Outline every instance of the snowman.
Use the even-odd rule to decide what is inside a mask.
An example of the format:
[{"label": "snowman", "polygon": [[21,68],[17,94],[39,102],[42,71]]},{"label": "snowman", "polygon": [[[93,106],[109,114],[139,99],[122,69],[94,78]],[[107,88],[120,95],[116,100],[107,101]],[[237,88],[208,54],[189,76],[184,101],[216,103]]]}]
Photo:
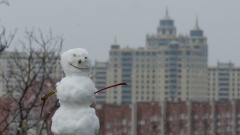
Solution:
[{"label": "snowman", "polygon": [[72,49],[65,52],[61,55],[61,60],[60,62],[63,70],[66,76],[59,82],[57,84],[57,98],[59,99],[60,107],[55,113],[52,119],[52,125],[51,129],[54,135],[97,135],[99,130],[99,120],[96,114],[94,109],[90,107],[94,100],[94,92],[96,92],[96,89],[90,77],[90,70],[91,66],[88,53],[85,49],[79,48],[75,48],[77,49]]}]

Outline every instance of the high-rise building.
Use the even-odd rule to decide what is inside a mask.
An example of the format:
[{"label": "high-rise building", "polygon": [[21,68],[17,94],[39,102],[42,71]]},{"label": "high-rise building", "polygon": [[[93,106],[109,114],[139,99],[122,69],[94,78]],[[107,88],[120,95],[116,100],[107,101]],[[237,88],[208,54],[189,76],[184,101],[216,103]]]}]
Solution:
[{"label": "high-rise building", "polygon": [[222,63],[218,62],[217,66],[213,66],[208,68],[208,76],[209,100],[232,100],[239,99],[240,97],[240,67],[236,67],[233,63]]},{"label": "high-rise building", "polygon": [[[98,90],[99,89],[106,87],[107,83],[106,84],[107,80],[107,76],[106,78],[107,74],[108,64],[107,62],[103,62],[95,61],[95,63],[93,67],[92,73],[93,73],[92,79],[95,84],[95,86]],[[101,91],[103,92],[99,92],[96,97],[97,97],[96,99],[96,103],[99,104],[105,103],[106,99],[106,91]]]},{"label": "high-rise building", "polygon": [[143,101],[149,102],[152,101],[184,101],[189,100],[202,101],[207,99],[207,81],[208,69],[207,65],[208,59],[208,49],[207,40],[199,26],[197,19],[194,29],[190,30],[190,35],[185,36],[176,34],[176,28],[174,24],[174,20],[170,18],[167,10],[165,17],[161,19],[156,34],[148,34],[146,37],[146,47],[136,48],[121,48],[116,42],[111,46],[107,74],[107,86],[119,82],[127,82],[128,86],[117,87],[112,90],[106,91],[106,103],[119,104],[125,104]]}]

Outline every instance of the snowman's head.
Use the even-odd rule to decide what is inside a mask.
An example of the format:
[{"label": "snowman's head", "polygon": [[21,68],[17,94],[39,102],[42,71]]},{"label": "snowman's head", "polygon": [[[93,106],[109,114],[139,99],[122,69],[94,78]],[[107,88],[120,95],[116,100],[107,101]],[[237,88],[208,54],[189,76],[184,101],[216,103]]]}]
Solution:
[{"label": "snowman's head", "polygon": [[88,53],[85,49],[79,48],[75,48],[77,49],[72,49],[65,52],[61,55],[61,60],[60,62],[62,66],[63,70],[66,75],[67,76],[76,75],[80,75],[89,76],[89,72],[90,72],[91,65]]}]

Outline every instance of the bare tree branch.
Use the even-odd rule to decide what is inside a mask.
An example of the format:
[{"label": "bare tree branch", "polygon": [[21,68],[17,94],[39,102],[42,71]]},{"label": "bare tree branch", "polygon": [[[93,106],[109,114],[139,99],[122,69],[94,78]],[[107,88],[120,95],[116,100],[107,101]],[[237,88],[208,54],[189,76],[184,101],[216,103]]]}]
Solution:
[{"label": "bare tree branch", "polygon": [[6,28],[3,26],[1,26],[0,31],[0,52],[4,51],[4,49],[10,46],[11,42],[12,42],[17,30],[16,28],[12,34],[11,31],[9,35],[6,34]]},{"label": "bare tree branch", "polygon": [[[39,134],[43,132],[49,132],[49,119],[52,115],[52,112],[55,111],[58,106],[57,98],[52,97],[47,101],[47,105],[45,109],[48,110],[48,113],[44,113],[42,120],[39,117],[41,105],[41,96],[56,88],[55,87],[55,84],[58,79],[60,79],[60,74],[56,75],[59,70],[57,70],[59,59],[60,54],[63,42],[63,38],[58,36],[53,36],[51,31],[46,35],[40,30],[36,32],[32,30],[25,32],[25,40],[20,40],[20,43],[24,49],[24,51],[20,52],[17,50],[8,54],[8,63],[7,67],[11,67],[8,69],[2,70],[0,74],[1,79],[4,83],[6,91],[5,98],[11,98],[12,104],[14,109],[4,108],[0,107],[0,113],[3,109],[7,111],[3,118],[4,119],[0,119],[0,135],[11,129],[18,129],[10,131],[18,135],[27,134],[34,131],[33,135],[34,134]],[[16,126],[16,128],[10,128]]]}]

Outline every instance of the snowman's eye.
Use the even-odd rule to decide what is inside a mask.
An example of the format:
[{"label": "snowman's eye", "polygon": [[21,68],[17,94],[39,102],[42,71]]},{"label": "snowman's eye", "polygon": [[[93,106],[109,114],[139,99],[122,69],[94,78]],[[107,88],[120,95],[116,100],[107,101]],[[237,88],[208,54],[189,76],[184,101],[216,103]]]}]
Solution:
[{"label": "snowman's eye", "polygon": [[84,58],[87,59],[87,57]]},{"label": "snowman's eye", "polygon": [[76,57],[76,54],[73,54],[74,57]]}]

